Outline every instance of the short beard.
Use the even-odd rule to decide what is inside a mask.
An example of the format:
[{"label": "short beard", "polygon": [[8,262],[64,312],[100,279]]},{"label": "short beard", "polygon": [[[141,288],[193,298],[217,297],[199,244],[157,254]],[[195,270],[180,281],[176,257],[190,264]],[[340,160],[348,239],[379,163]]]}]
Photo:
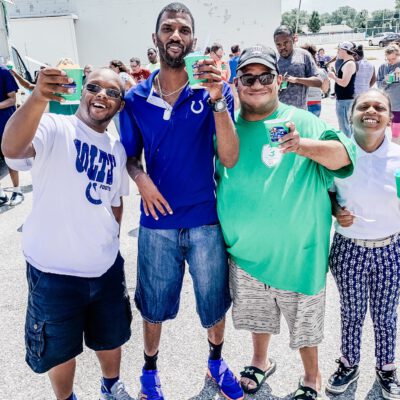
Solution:
[{"label": "short beard", "polygon": [[163,43],[159,40],[158,35],[157,38],[157,45],[159,52],[160,61],[162,61],[166,64],[171,68],[176,69],[182,68],[184,65],[184,57],[190,53],[193,44],[193,40],[190,44],[183,52],[180,56],[176,58],[169,56],[165,47]]},{"label": "short beard", "polygon": [[271,109],[271,105],[269,104],[263,104],[257,107],[252,106],[248,105],[247,104],[242,102],[241,105],[241,113],[246,115],[258,115],[261,117],[269,113]]}]

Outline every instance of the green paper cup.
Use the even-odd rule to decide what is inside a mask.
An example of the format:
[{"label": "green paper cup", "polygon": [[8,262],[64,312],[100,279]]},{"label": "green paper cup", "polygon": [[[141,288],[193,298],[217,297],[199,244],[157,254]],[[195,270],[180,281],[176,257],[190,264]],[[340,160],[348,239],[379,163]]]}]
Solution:
[{"label": "green paper cup", "polygon": [[188,76],[189,84],[192,88],[195,87],[200,87],[199,84],[200,83],[208,81],[205,79],[198,79],[194,78],[193,71],[193,70],[196,66],[197,62],[201,60],[209,59],[209,57],[201,54],[199,53],[192,53],[187,55],[184,59]]},{"label": "green paper cup", "polygon": [[397,196],[400,200],[400,169],[397,169],[395,172],[396,186],[397,192]]},{"label": "green paper cup", "polygon": [[74,89],[74,92],[69,94],[60,94],[60,96],[66,100],[63,104],[79,104],[81,98],[82,90],[83,73],[83,69],[79,68],[74,69],[63,69],[66,73],[68,77],[73,79],[73,83],[69,84],[63,85],[65,87]]},{"label": "green paper cup", "polygon": [[387,77],[387,84],[392,84],[395,80],[395,75],[393,74],[388,74]]}]

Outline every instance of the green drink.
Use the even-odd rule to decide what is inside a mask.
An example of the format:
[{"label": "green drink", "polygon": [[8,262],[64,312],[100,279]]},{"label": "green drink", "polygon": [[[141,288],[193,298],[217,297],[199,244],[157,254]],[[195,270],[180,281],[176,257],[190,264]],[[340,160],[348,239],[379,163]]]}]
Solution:
[{"label": "green drink", "polygon": [[280,87],[280,91],[281,90],[287,89],[288,85],[288,82],[286,80],[282,80]]},{"label": "green drink", "polygon": [[66,100],[63,104],[79,104],[82,92],[83,69],[79,68],[66,68],[62,70],[64,70],[69,78],[73,79],[73,83],[64,85],[63,86],[74,90],[74,92],[69,94],[64,93],[59,95]]},{"label": "green drink", "polygon": [[198,88],[202,87],[198,84],[200,83],[208,81],[205,79],[198,79],[193,76],[194,70],[197,66],[198,61],[208,59],[210,58],[200,53],[189,53],[184,59],[188,76],[189,84],[192,88]]},{"label": "green drink", "polygon": [[391,84],[395,82],[395,77],[394,73],[390,73],[392,74],[388,74],[387,77],[387,84]]},{"label": "green drink", "polygon": [[400,169],[397,169],[395,172],[396,186],[397,192],[397,196],[400,200]]}]

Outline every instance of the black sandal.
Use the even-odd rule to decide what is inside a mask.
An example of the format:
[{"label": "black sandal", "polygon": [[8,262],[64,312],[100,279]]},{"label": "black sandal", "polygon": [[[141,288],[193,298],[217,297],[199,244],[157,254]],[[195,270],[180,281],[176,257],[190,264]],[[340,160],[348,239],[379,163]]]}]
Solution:
[{"label": "black sandal", "polygon": [[248,379],[252,381],[256,384],[256,387],[250,389],[241,383],[242,388],[245,393],[250,394],[254,394],[260,389],[262,385],[268,377],[274,373],[276,369],[276,364],[274,360],[268,359],[270,364],[268,370],[264,371],[254,366],[248,366],[244,367],[244,370],[240,372],[241,377]]}]

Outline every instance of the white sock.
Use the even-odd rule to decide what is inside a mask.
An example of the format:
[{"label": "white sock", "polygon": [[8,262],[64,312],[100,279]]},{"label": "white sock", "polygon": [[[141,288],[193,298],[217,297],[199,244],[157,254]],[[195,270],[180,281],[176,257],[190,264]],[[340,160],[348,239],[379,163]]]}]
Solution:
[{"label": "white sock", "polygon": [[6,196],[5,192],[4,191],[0,185],[0,197],[2,197]]},{"label": "white sock", "polygon": [[391,364],[387,364],[383,366],[382,366],[381,370],[384,371],[391,371],[396,370],[396,365],[393,363],[389,363]]},{"label": "white sock", "polygon": [[352,367],[348,361],[343,355],[342,357],[341,355],[340,360],[344,365],[346,368],[350,368]]},{"label": "white sock", "polygon": [[21,194],[22,194],[22,190],[21,190],[20,186],[15,186],[17,187],[13,187],[13,192],[15,192]]}]

